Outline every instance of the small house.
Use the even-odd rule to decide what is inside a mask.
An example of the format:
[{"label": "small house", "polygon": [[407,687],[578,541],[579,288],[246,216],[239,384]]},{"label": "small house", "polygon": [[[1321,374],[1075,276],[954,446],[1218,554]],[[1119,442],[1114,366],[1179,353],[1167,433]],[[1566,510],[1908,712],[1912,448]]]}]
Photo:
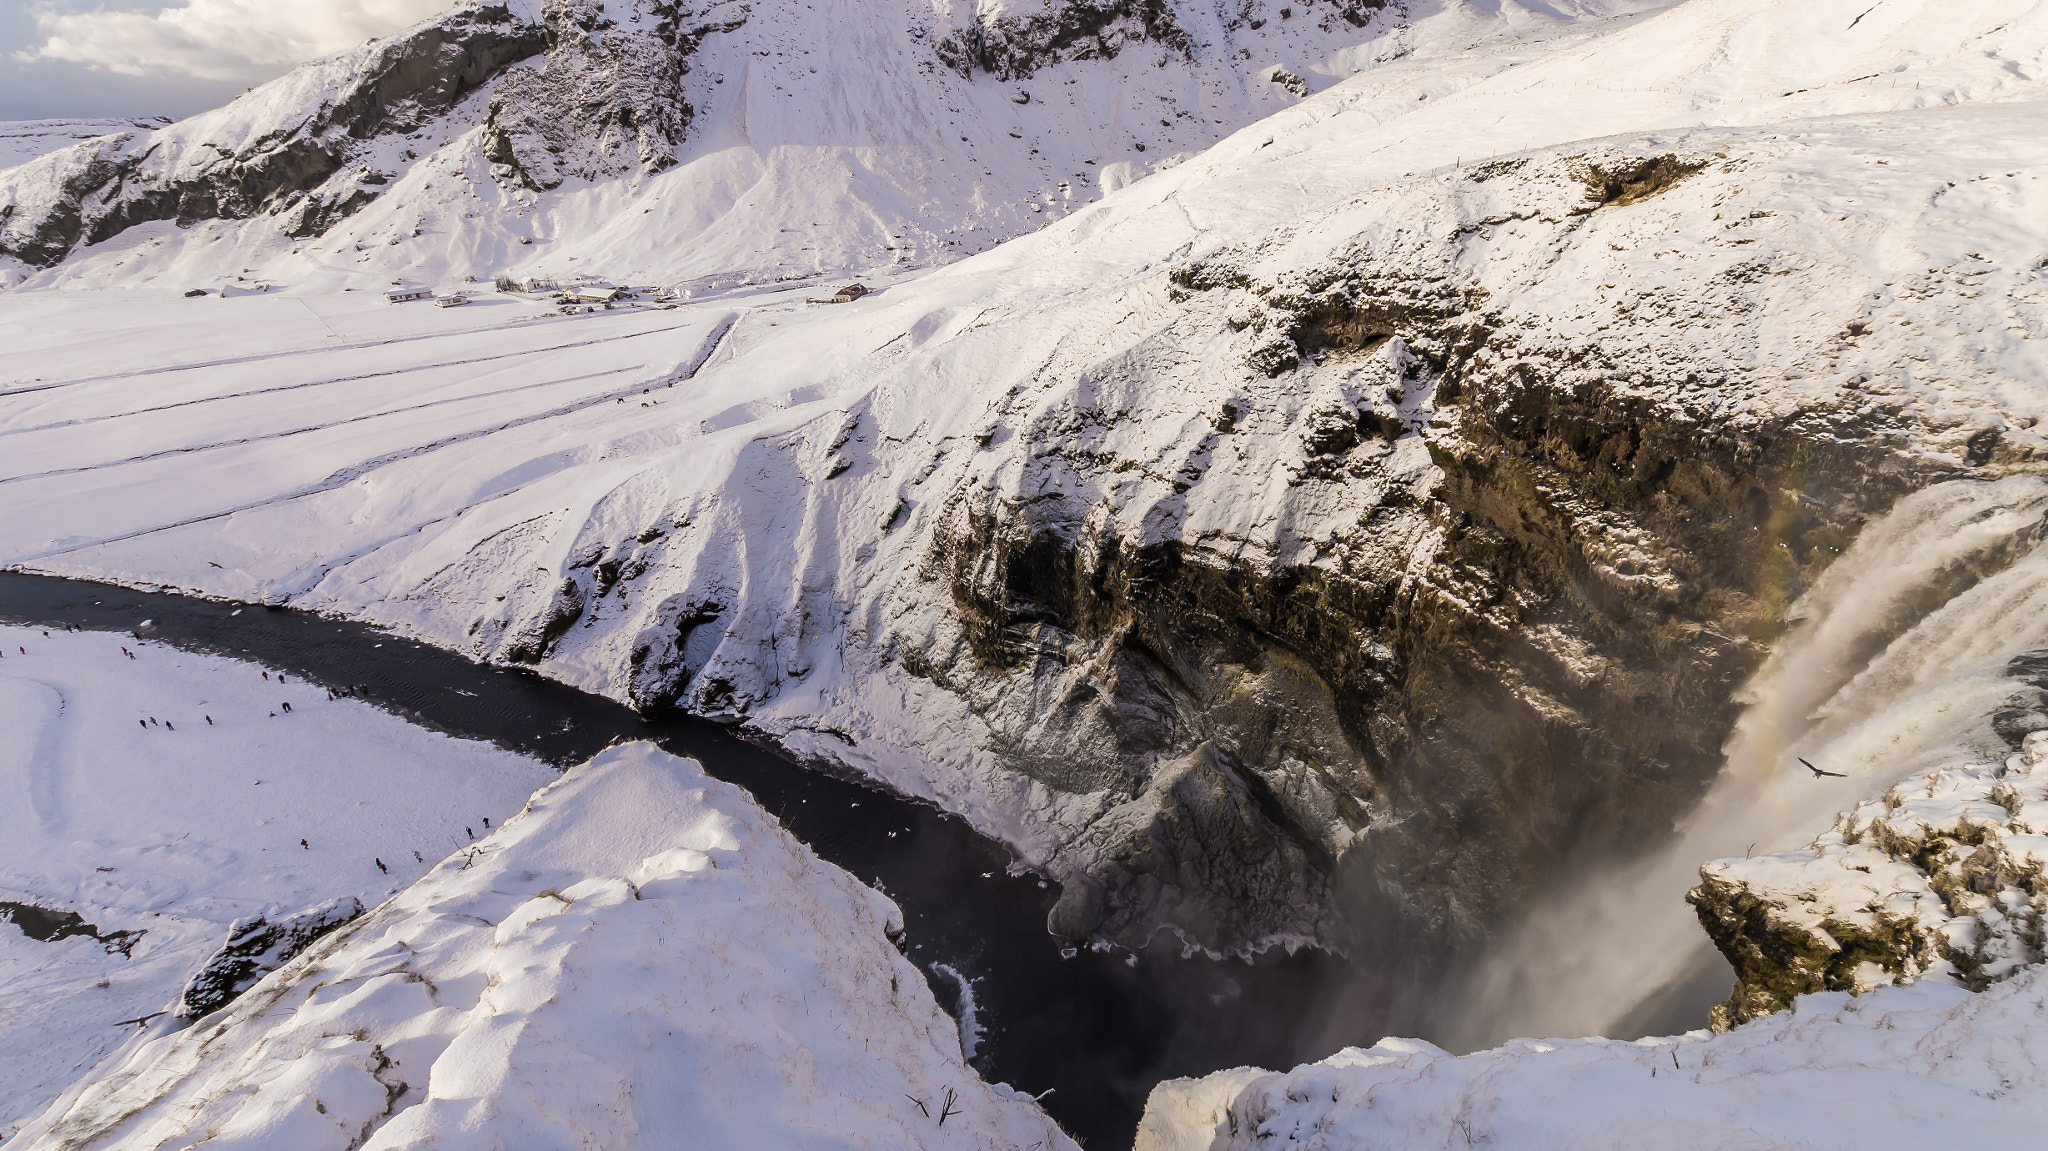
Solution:
[{"label": "small house", "polygon": [[869,293],[869,289],[857,282],[841,287],[831,298],[830,302],[837,303],[852,302]]},{"label": "small house", "polygon": [[417,287],[403,287],[390,290],[384,293],[388,303],[406,302],[428,298],[431,294],[430,289]]},{"label": "small house", "polygon": [[593,284],[570,287],[565,293],[571,301],[581,303],[608,304],[623,297],[625,293],[620,289],[605,284]]},{"label": "small house", "polygon": [[435,306],[444,308],[465,305],[470,302],[467,296],[459,293],[435,297],[434,302]]}]

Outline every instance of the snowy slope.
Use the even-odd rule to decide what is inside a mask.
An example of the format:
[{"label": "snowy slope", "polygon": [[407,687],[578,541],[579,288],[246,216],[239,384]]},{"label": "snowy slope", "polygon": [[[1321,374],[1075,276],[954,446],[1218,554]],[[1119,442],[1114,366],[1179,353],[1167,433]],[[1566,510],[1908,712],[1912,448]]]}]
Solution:
[{"label": "snowy slope", "polygon": [[[30,285],[174,287],[251,271],[274,282],[324,291],[392,275],[601,274],[671,284],[721,285],[942,263],[1044,224],[1342,78],[1430,43],[1510,31],[1536,40],[1571,30],[1571,20],[1645,6],[1622,0],[1485,14],[1463,1],[1305,0],[1288,7],[1196,0],[1180,3],[921,4],[900,0],[737,0],[696,9],[637,0],[471,4],[392,38],[306,66],[223,107],[164,129],[72,149],[0,179],[0,250],[19,276],[64,258]],[[192,230],[134,233],[135,226],[175,220]]]},{"label": "snowy slope", "polygon": [[150,131],[166,126],[170,121],[160,117],[127,119],[119,118],[42,119],[18,121],[0,121],[0,169],[12,167],[79,142],[114,133],[141,130]]},{"label": "snowy slope", "polygon": [[[2048,409],[2042,254],[2048,253],[2048,157],[2038,139],[2048,5],[1693,0],[1651,16],[1559,30],[1524,14],[1369,69],[1033,235],[842,307],[807,307],[803,290],[736,295],[671,311],[523,320],[514,301],[442,315],[338,294],[199,301],[30,290],[0,300],[9,331],[24,333],[4,399],[5,563],[365,615],[485,658],[538,660],[544,672],[615,697],[743,718],[801,753],[839,760],[964,813],[1072,883],[1061,927],[1140,943],[1164,923],[1219,949],[1332,932],[1332,871],[1448,939],[1481,935],[1567,849],[1529,799],[1598,805],[1598,826],[1654,836],[1702,792],[1773,617],[1876,505],[1960,467],[2030,467]],[[1501,683],[1511,741],[1500,748],[1426,744],[1430,721],[1458,712],[1414,685],[1447,635],[1475,684]],[[1450,529],[1501,510],[1495,541],[1551,517],[1561,586],[1502,588],[1523,565],[1475,566],[1485,535]],[[1714,522],[1735,523],[1745,554],[1802,530],[1793,569],[1724,571],[1700,556]],[[1491,766],[1550,740],[1563,764],[1606,758],[1580,794]],[[127,256],[142,270],[233,230],[163,226]],[[1541,481],[1468,496],[1490,461],[1506,458]],[[1601,725],[1611,715],[1670,714],[1683,740]],[[1583,422],[1552,436],[1513,421],[1577,404]],[[1655,468],[1701,462],[1707,482],[1671,495]],[[1609,441],[1668,453],[1604,476]],[[1594,463],[1522,461],[1516,451],[1582,443]],[[1684,623],[1638,646],[1625,628],[1677,614]],[[253,330],[264,347],[239,358],[208,350]],[[1818,528],[1772,519],[1792,491]],[[1041,70],[1044,78],[1104,74],[1097,60]],[[1249,655],[1214,638],[1227,630],[1265,644]],[[1132,555],[1173,558],[1157,570],[1117,566]],[[1322,638],[1287,627],[1335,617]]]},{"label": "snowy slope", "polygon": [[83,935],[46,943],[0,924],[0,1133],[8,1135],[133,1031],[114,1024],[163,1009],[240,916],[354,896],[370,905],[414,879],[490,820],[511,814],[555,772],[534,761],[484,745],[429,733],[358,701],[325,699],[326,692],[248,663],[182,652],[127,635],[0,628],[0,899],[78,915],[102,934],[137,932],[124,956]]},{"label": "snowy slope", "polygon": [[153,1023],[107,1066],[77,1085],[10,1144],[36,1148],[206,1146],[266,1148],[769,1146],[775,1147],[1074,1147],[1026,1095],[983,1083],[961,1058],[958,1030],[887,936],[902,929],[896,906],[799,846],[736,788],[708,779],[695,764],[638,744],[611,749],[536,794],[520,815],[258,984],[235,1003],[181,1031]]},{"label": "snowy slope", "polygon": [[1599,1039],[1519,1040],[1497,1049],[1456,1058],[1424,1042],[1393,1039],[1275,1075],[1243,1070],[1163,1083],[1153,1091],[1136,1151],[1189,1151],[1281,1147],[1306,1151],[1391,1147],[1410,1149],[1509,1147],[1533,1151],[1695,1147],[1755,1151],[1907,1151],[1928,1146],[2035,1147],[2047,1112],[2048,974],[2036,968],[1979,996],[1952,987],[1887,988],[1857,999],[1837,991],[1803,997],[1790,1012],[1722,1034],[1622,1042]]}]

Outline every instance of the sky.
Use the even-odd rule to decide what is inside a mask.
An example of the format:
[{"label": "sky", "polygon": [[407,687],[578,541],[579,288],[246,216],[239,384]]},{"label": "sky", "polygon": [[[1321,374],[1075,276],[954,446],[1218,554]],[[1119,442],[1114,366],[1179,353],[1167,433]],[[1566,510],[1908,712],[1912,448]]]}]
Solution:
[{"label": "sky", "polygon": [[177,118],[215,107],[303,62],[399,29],[455,4],[457,0],[93,0],[0,0],[0,121],[41,118],[163,115]]}]

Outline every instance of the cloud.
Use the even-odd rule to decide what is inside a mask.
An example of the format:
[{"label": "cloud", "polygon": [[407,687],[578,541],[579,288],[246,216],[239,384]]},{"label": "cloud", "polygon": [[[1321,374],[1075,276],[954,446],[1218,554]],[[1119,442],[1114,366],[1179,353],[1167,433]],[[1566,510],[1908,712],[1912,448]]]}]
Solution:
[{"label": "cloud", "polygon": [[103,9],[85,12],[39,11],[36,18],[42,43],[16,56],[18,60],[54,59],[125,75],[178,75],[217,81],[255,82],[271,78],[304,61],[337,52],[405,27],[455,5],[456,0],[187,0],[153,12]]}]

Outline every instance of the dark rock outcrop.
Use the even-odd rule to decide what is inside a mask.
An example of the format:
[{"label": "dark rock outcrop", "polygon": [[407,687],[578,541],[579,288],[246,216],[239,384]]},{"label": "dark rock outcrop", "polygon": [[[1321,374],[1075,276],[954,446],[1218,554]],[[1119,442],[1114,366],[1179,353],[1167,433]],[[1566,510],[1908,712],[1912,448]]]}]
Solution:
[{"label": "dark rock outcrop", "polygon": [[343,896],[274,922],[261,914],[235,920],[221,949],[187,982],[172,1013],[180,1019],[196,1019],[221,1009],[272,971],[290,961],[317,940],[359,917],[364,912],[360,900]]},{"label": "dark rock outcrop", "polygon": [[1129,45],[1152,42],[1189,57],[1192,46],[1169,0],[1075,0],[1023,18],[1000,14],[944,35],[932,45],[942,64],[969,77],[977,70],[1008,80],[1026,78],[1044,66],[1065,60],[1114,59]]},{"label": "dark rock outcrop", "polygon": [[676,163],[674,152],[695,115],[680,86],[693,54],[708,34],[737,29],[744,21],[735,4],[722,18],[686,11],[678,3],[606,4],[599,0],[552,0],[545,10],[546,53],[502,76],[493,93],[484,127],[485,155],[532,190],[548,190],[571,178],[591,179],[660,171]]}]

